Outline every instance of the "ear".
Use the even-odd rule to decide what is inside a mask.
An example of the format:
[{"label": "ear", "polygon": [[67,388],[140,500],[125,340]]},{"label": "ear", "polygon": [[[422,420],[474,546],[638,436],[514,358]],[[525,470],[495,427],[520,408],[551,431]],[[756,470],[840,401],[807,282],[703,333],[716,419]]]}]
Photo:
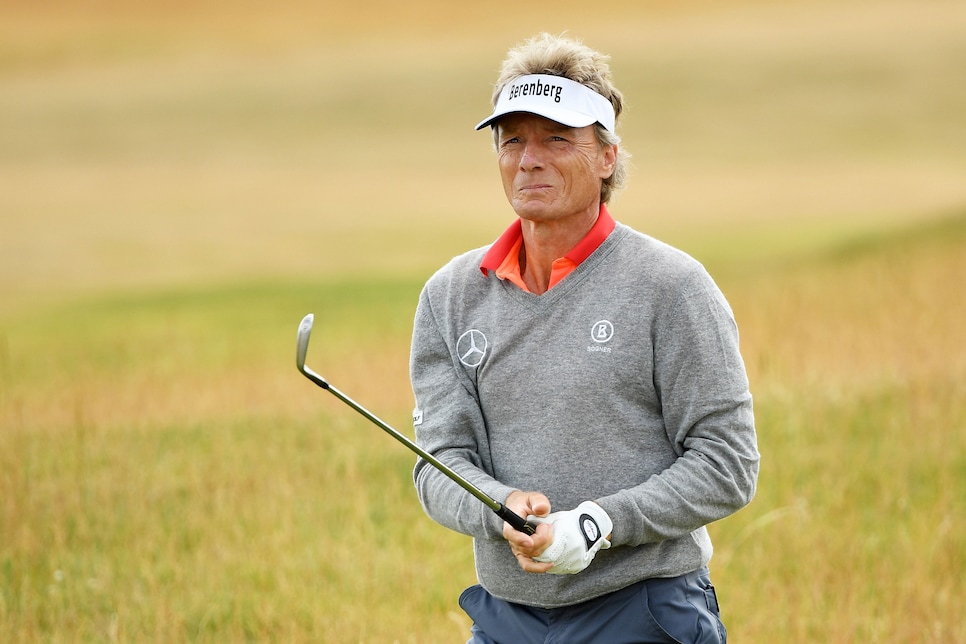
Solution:
[{"label": "ear", "polygon": [[604,146],[601,150],[600,163],[600,177],[602,180],[610,177],[615,171],[618,154],[618,144]]}]

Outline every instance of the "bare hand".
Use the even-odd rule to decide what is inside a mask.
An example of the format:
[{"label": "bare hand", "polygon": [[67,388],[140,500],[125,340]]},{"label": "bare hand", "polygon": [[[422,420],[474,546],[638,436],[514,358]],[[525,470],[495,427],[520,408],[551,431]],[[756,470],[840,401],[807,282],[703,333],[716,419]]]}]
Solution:
[{"label": "bare hand", "polygon": [[[552,563],[535,562],[533,558],[539,556],[553,541],[553,526],[549,524],[538,524],[535,535],[529,535],[518,531],[508,524],[504,524],[503,535],[508,542],[517,562],[524,571],[535,573],[545,573],[553,567]],[[546,516],[550,513],[551,507],[549,500],[546,496],[538,492],[529,492],[515,491],[506,498],[505,505],[521,517],[525,518],[531,515],[542,517]]]}]

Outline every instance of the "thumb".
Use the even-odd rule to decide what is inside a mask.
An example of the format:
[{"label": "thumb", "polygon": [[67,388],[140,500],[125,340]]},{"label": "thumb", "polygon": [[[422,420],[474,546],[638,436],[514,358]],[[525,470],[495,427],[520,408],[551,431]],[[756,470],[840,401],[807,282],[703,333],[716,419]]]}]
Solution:
[{"label": "thumb", "polygon": [[533,515],[540,517],[545,517],[550,513],[551,507],[549,500],[544,495],[538,495],[535,497],[531,497],[531,508]]}]

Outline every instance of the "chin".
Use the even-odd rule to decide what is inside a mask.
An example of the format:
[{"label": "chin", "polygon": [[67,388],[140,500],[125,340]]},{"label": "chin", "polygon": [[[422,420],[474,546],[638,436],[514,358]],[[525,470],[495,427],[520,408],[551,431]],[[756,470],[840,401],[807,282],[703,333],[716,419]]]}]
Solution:
[{"label": "chin", "polygon": [[513,207],[518,216],[525,219],[540,220],[554,219],[556,214],[556,210],[552,205],[542,202],[529,201],[519,204],[513,204]]}]

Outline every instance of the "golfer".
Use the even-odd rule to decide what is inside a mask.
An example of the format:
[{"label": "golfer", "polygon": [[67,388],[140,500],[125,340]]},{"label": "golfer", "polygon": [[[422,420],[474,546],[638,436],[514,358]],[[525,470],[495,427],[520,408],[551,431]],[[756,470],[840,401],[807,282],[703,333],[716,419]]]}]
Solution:
[{"label": "golfer", "polygon": [[428,515],[440,524],[472,537],[479,584],[466,589],[458,601],[473,622],[470,643],[725,642],[727,636],[707,567],[713,552],[706,525],[746,506],[755,493],[759,459],[750,393],[732,310],[706,270],[688,255],[616,221],[606,206],[626,177],[626,161],[616,131],[624,100],[612,82],[606,57],[572,39],[542,34],[509,51],[495,88],[492,113],[476,127],[492,131],[502,185],[516,218],[496,242],[454,258],[429,279],[421,293],[415,317],[410,367],[415,399],[414,421],[417,444],[512,510],[538,524],[534,535],[516,531],[439,471],[419,459],[413,473],[418,495]]}]

